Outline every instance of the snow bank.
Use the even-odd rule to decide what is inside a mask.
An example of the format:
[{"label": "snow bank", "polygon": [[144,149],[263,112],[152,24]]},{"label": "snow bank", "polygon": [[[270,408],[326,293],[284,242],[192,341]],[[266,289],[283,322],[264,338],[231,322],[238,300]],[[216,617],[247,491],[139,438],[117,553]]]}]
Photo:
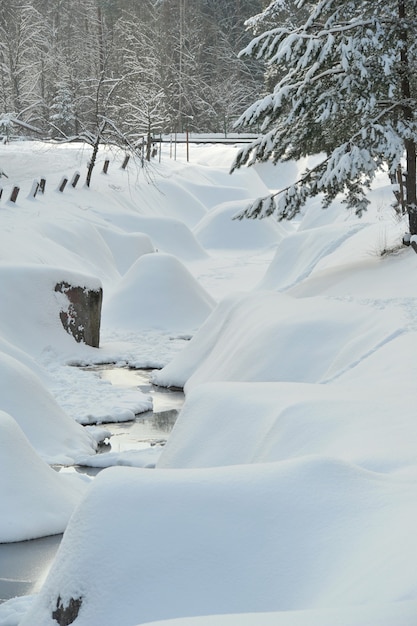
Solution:
[{"label": "snow bank", "polygon": [[66,476],[59,474],[49,467],[37,454],[15,421],[5,411],[0,411],[0,497],[1,501],[0,532],[0,543],[21,541],[63,532],[75,507],[84,493],[88,483],[76,476]]},{"label": "snow bank", "polygon": [[49,463],[66,464],[72,464],[79,454],[94,454],[96,447],[96,443],[92,436],[66,414],[46,388],[41,380],[27,366],[8,355],[0,352],[0,388],[1,408],[12,416],[17,422],[39,455]]},{"label": "snow bank", "polygon": [[63,213],[61,207],[38,207],[27,201],[30,206],[10,209],[4,213],[2,207],[2,228],[0,232],[0,259],[2,263],[21,265],[35,264],[40,266],[61,267],[74,273],[91,274],[107,285],[119,277],[111,251],[96,227],[87,220],[85,215],[79,215],[73,206],[67,213]]},{"label": "snow bank", "polygon": [[232,296],[220,304],[181,353],[175,356],[169,364],[154,376],[154,381],[161,386],[183,386],[187,392],[197,384],[210,381],[261,381],[324,382],[339,376],[382,345],[403,331],[402,318],[393,318],[389,311],[371,311],[365,306],[350,302],[341,302],[318,297],[299,300],[281,293],[261,292],[242,296]]},{"label": "snow bank", "polygon": [[184,261],[190,261],[207,257],[207,253],[199,243],[191,231],[184,223],[177,219],[170,217],[154,217],[121,210],[117,212],[114,211],[105,213],[100,210],[100,216],[105,215],[107,221],[113,224],[113,226],[128,233],[143,233],[150,237],[155,248],[162,252],[168,253],[173,255]]},{"label": "snow bank", "polygon": [[54,291],[56,284],[62,282],[92,290],[98,290],[101,286],[100,280],[95,277],[54,267],[38,265],[14,265],[2,264],[0,268],[0,282],[3,292],[7,297],[0,298],[0,334],[5,339],[33,357],[39,357],[44,350],[51,349],[59,351],[72,353],[84,350],[94,350],[82,344],[78,344],[64,329],[60,319],[60,313],[68,304],[67,298],[62,294]]},{"label": "snow bank", "polygon": [[88,274],[98,279],[108,285],[120,278],[115,265],[113,254],[96,225],[85,219],[85,217],[79,218],[72,216],[57,219],[43,220],[38,226],[43,237],[49,237],[55,245],[47,246],[45,250],[51,249],[47,257],[44,252],[44,264],[54,266],[57,258],[65,261],[64,267],[75,272]]},{"label": "snow bank", "polygon": [[191,331],[199,327],[211,312],[214,306],[214,302],[210,295],[206,292],[183,264],[173,255],[159,253],[143,255],[130,269],[119,283],[118,287],[103,304],[103,324],[112,327],[116,327],[132,330],[157,328],[167,330]]},{"label": "snow bank", "polygon": [[193,193],[193,189],[186,184],[181,184],[181,180],[176,177],[174,180],[171,178],[166,179],[160,178],[156,183],[158,192],[163,193],[163,197],[155,198],[155,200],[159,200],[158,204],[162,204],[161,200],[164,200],[165,213],[169,213],[166,209],[167,204],[171,209],[171,216],[186,224],[189,228],[193,228],[206,213],[206,207],[202,199],[203,194]]},{"label": "snow bank", "polygon": [[[20,600],[0,606],[0,626],[23,624],[57,625],[51,616],[58,602],[83,597],[77,626],[131,626],[151,620],[179,617],[180,623],[229,626],[335,626],[410,626],[415,623],[416,501],[415,404],[417,309],[413,288],[417,257],[410,249],[380,258],[406,229],[393,224],[384,182],[370,193],[371,209],[361,221],[337,204],[324,212],[314,198],[294,223],[273,225],[277,254],[261,282],[273,252],[265,222],[241,222],[241,229],[251,229],[251,237],[231,231],[230,208],[284,186],[312,163],[261,164],[228,174],[237,146],[191,145],[189,163],[180,145],[176,161],[167,157],[153,167],[150,179],[130,161],[127,170],[119,169],[121,154],[101,148],[91,187],[55,191],[62,175],[84,170],[92,148],[22,142],[0,147],[0,156],[8,160],[1,212],[0,245],[0,350],[0,407],[15,419],[43,460],[66,463],[158,465],[157,469],[104,469],[72,517],[54,568],[38,598]],[[103,362],[165,364],[175,351],[177,356],[154,379],[162,385],[186,385],[187,400],[166,448],[93,455],[101,430],[84,431],[70,416],[87,422],[99,418],[122,419],[150,406],[150,399],[136,390],[114,391],[95,375],[61,364]],[[8,416],[0,436],[3,485],[12,525],[30,532],[26,519],[42,519],[30,491],[48,506],[62,505],[43,520],[40,532],[51,532],[80,498],[69,478],[55,474],[18,443],[23,436]],[[58,317],[62,301],[52,290],[59,280],[104,286],[103,332],[107,343],[99,350],[78,344],[63,330]],[[27,197],[33,179],[47,173],[46,194]],[[22,184],[16,206],[7,202],[13,179]],[[97,172],[107,155],[111,161],[108,176]],[[222,299],[217,308],[202,287]],[[256,292],[244,295],[235,293],[259,283]],[[202,326],[190,343],[185,337]],[[229,249],[214,248],[221,240]],[[212,246],[210,256],[201,244]]]},{"label": "snow bank", "polygon": [[26,352],[16,346],[0,336],[0,353],[3,353],[12,357],[23,364],[33,372],[47,385],[50,380],[50,376],[44,367]]},{"label": "snow bank", "polygon": [[[278,461],[313,455],[337,458],[373,471],[388,472],[403,470],[417,463],[416,445],[417,427],[413,407],[402,392],[403,387],[386,383],[383,398],[367,376],[361,384],[326,385],[291,383],[209,383],[199,385],[190,391],[172,432],[157,463],[157,468],[192,468]],[[382,377],[378,380],[389,381],[389,377]]]},{"label": "snow bank", "polygon": [[174,619],[148,623],[144,626],[337,626],[357,626],[361,624],[369,626],[413,626],[417,612],[417,601],[405,601],[388,604],[370,605],[355,607],[342,607],[338,609],[316,609],[300,611],[286,611],[271,613],[258,612],[249,614],[221,615]]},{"label": "snow bank", "polygon": [[232,248],[249,249],[266,247],[277,244],[284,236],[285,230],[280,228],[279,224],[271,218],[260,220],[234,220],[233,218],[236,214],[244,209],[248,201],[235,200],[222,203],[210,211],[198,224],[193,231],[198,240],[204,248]]},{"label": "snow bank", "polygon": [[279,463],[211,469],[166,471],[129,468],[111,468],[98,475],[85,498],[71,518],[55,560],[40,593],[19,626],[54,625],[51,615],[59,600],[65,608],[73,598],[82,601],[76,626],[129,626],[153,620],[200,615],[337,608],[348,605],[363,605],[363,616],[368,614],[367,604],[390,603],[405,599],[415,600],[415,566],[417,551],[414,529],[417,522],[417,486],[412,477],[383,476],[328,458],[309,457],[304,459]]},{"label": "snow bank", "polygon": [[125,274],[137,259],[144,254],[154,252],[154,247],[149,236],[142,233],[126,233],[115,229],[105,228],[99,228],[101,235],[108,245],[112,253],[114,260],[116,266],[121,275]]},{"label": "snow bank", "polygon": [[303,231],[288,235],[280,243],[276,253],[264,277],[260,282],[259,289],[274,290],[286,290],[300,282],[310,275],[319,261],[339,248],[344,241],[367,225],[364,223],[323,226],[322,228]]},{"label": "snow bank", "polygon": [[[336,252],[322,259],[308,280],[295,285],[291,290],[291,294],[301,298],[313,296],[318,294],[333,297],[352,297],[370,300],[391,301],[395,298],[406,298],[411,301],[413,294],[410,288],[410,279],[417,271],[417,254],[411,255],[409,248],[397,249],[396,253],[381,255],[382,251],[389,249],[389,244],[386,240],[383,227],[376,225],[371,225],[344,242]],[[398,234],[397,245],[400,238]]]}]

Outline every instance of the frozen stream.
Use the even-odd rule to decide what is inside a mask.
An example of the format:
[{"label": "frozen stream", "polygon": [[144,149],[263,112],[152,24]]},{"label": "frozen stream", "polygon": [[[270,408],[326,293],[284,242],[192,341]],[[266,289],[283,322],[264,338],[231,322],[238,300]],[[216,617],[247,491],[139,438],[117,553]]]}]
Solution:
[{"label": "frozen stream", "polygon": [[[150,380],[152,370],[139,370],[104,366],[102,367],[94,367],[95,371],[100,370],[102,378],[107,380],[114,385],[128,388],[137,387],[144,393],[152,396],[153,410],[139,415],[131,422],[104,423],[102,427],[111,432],[110,442],[102,445],[101,452],[122,452],[127,450],[147,448],[151,445],[165,443],[173,427],[180,409],[184,401],[184,395],[182,390],[169,389],[153,386]],[[79,468],[79,470],[94,473],[93,468]]]},{"label": "frozen stream", "polygon": [[[151,371],[105,366],[99,368],[101,376],[115,385],[128,388],[139,387],[142,392],[152,395],[154,410],[140,415],[132,422],[104,424],[104,427],[112,433],[109,443],[102,446],[101,452],[121,452],[132,449],[141,449],[152,445],[164,443],[173,427],[184,399],[182,391],[154,387],[150,382]],[[60,543],[62,535],[56,535],[29,541],[0,544],[0,603],[13,597],[35,593],[39,590],[53,560]],[[95,475],[100,469],[78,467],[73,470]]]}]

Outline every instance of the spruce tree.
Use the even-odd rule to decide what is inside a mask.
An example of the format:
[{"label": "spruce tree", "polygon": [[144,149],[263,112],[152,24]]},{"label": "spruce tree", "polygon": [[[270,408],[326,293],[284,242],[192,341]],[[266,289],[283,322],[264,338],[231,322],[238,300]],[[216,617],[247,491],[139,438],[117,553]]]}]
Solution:
[{"label": "spruce tree", "polygon": [[[417,0],[387,0],[383,3],[363,0],[321,0],[317,2],[273,0],[264,11],[247,22],[258,34],[241,54],[265,61],[276,81],[275,87],[246,110],[237,123],[238,129],[261,128],[261,133],[257,140],[239,152],[231,169],[271,159],[275,163],[314,154],[322,154],[319,164],[308,170],[293,184],[273,195],[259,199],[239,216],[255,218],[275,214],[280,219],[291,219],[300,211],[308,197],[322,194],[324,206],[328,206],[338,194],[344,194],[345,204],[359,215],[368,207],[367,192],[378,170],[385,169],[395,185],[394,190],[403,211],[408,214],[410,234],[417,235],[416,160],[417,125],[415,111],[417,86],[414,74],[417,66],[416,26],[417,22]],[[280,25],[270,27],[273,19]]]}]

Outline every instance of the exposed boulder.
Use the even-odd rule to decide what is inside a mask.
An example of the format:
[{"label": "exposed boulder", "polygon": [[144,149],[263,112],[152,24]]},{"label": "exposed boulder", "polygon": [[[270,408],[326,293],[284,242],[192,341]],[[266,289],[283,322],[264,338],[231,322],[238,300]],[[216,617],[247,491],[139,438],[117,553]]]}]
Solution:
[{"label": "exposed boulder", "polygon": [[68,333],[72,335],[77,342],[83,342],[93,347],[99,347],[100,330],[102,299],[102,289],[88,289],[84,287],[70,285],[68,282],[64,281],[56,284],[55,291],[65,294],[68,300],[68,307],[60,311],[60,318],[63,326]]}]

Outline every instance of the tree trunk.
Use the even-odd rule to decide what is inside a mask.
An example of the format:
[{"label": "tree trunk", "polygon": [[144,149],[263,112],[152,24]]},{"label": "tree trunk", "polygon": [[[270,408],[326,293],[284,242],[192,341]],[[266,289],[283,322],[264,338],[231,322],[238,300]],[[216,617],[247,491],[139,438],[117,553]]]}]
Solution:
[{"label": "tree trunk", "polygon": [[152,135],[149,129],[147,135],[146,154],[146,159],[149,163],[151,159],[152,143]]},{"label": "tree trunk", "polygon": [[[398,14],[400,25],[400,32],[399,36],[401,44],[400,61],[401,85],[402,97],[405,103],[402,107],[405,122],[410,122],[413,118],[413,112],[410,105],[411,98],[410,75],[410,69],[408,59],[408,34],[406,29],[401,26],[405,23],[406,15],[406,11],[405,0],[398,0]],[[409,220],[409,230],[411,235],[417,235],[417,193],[416,189],[417,181],[417,164],[416,143],[408,138],[405,142],[406,157],[407,167],[405,179],[406,199],[406,207]]]},{"label": "tree trunk", "polygon": [[93,150],[91,158],[88,164],[87,174],[86,179],[86,183],[87,187],[90,187],[90,185],[92,174],[95,164],[99,147],[100,143],[100,134],[98,134],[95,142],[93,146]]},{"label": "tree trunk", "polygon": [[407,141],[406,144],[407,171],[406,176],[406,188],[407,210],[409,221],[409,231],[411,235],[417,235],[417,194],[416,190],[417,180],[416,153],[416,146],[414,141]]}]

